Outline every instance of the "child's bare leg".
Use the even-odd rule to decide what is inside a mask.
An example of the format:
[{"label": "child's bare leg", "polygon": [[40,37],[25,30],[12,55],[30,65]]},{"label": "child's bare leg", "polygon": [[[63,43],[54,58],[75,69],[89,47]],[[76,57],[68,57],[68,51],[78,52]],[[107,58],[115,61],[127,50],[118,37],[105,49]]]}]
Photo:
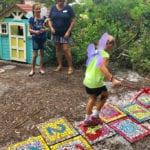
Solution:
[{"label": "child's bare leg", "polygon": [[43,70],[44,58],[44,50],[40,50],[40,70]]},{"label": "child's bare leg", "polygon": [[90,95],[86,108],[86,114],[85,119],[83,125],[86,126],[94,126],[100,124],[102,125],[103,123],[99,118],[99,112],[101,111],[97,110],[98,107],[99,109],[100,104],[98,102],[96,109],[96,111],[95,109],[92,114],[92,111],[92,110],[97,98],[97,96],[91,95]]},{"label": "child's bare leg", "polygon": [[101,93],[101,97],[99,101],[97,102],[96,106],[96,110],[100,111],[101,109],[105,103],[108,97],[108,93],[109,92],[105,91]]},{"label": "child's bare leg", "polygon": [[38,51],[36,50],[35,49],[33,53],[32,66],[32,71],[35,72],[36,59],[38,54]]},{"label": "child's bare leg", "polygon": [[97,122],[97,123],[102,125],[103,123],[99,117],[99,114],[101,109],[105,103],[107,98],[108,98],[108,92],[106,91],[101,93],[101,97],[99,101],[98,101],[96,105],[96,109],[94,110],[93,111],[92,115],[90,115],[94,117],[93,120]]},{"label": "child's bare leg", "polygon": [[93,125],[91,126],[96,125],[95,122],[94,123],[91,119],[90,121],[90,115],[91,117],[93,107],[97,98],[96,96],[92,95],[90,95],[88,101],[87,105],[86,106],[86,112],[85,119],[83,123],[84,126],[89,126]]},{"label": "child's bare leg", "polygon": [[38,53],[37,49],[36,51],[35,49],[33,52],[32,64],[32,68],[29,74],[29,76],[33,76],[35,74],[35,70],[36,60]]},{"label": "child's bare leg", "polygon": [[96,102],[97,97],[94,95],[90,95],[88,101],[87,105],[86,106],[86,115],[91,115],[92,114],[92,110],[95,102]]}]

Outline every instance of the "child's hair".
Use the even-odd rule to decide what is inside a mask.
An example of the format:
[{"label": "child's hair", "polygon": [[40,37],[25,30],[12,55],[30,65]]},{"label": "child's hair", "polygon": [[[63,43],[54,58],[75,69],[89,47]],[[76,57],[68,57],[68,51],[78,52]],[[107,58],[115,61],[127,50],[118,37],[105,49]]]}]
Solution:
[{"label": "child's hair", "polygon": [[114,45],[115,44],[115,40],[113,36],[109,35],[108,37],[107,44],[113,44]]},{"label": "child's hair", "polygon": [[36,4],[33,4],[32,9],[33,17],[34,15],[34,10],[36,6],[41,5],[39,3],[35,3]]}]

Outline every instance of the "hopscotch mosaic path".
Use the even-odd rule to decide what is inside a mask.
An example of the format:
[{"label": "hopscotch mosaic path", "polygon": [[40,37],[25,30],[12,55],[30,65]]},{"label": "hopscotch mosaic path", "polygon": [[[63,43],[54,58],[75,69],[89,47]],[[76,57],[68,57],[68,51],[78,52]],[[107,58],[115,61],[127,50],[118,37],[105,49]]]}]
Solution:
[{"label": "hopscotch mosaic path", "polygon": [[150,135],[150,130],[146,127],[138,123],[132,119],[128,117],[124,118],[122,118],[113,122],[109,123],[109,126],[112,128],[126,139],[131,143],[135,142],[148,135]]},{"label": "hopscotch mosaic path", "polygon": [[62,142],[54,145],[50,147],[52,150],[94,150],[90,144],[80,135],[81,136],[78,136],[68,140]]},{"label": "hopscotch mosaic path", "polygon": [[[135,102],[119,108],[111,103],[106,103],[102,109],[102,113],[100,114],[100,118],[104,121],[103,125],[98,125],[94,127],[84,127],[82,122],[75,122],[73,126],[63,117],[59,118],[55,118],[51,119],[44,123],[41,123],[36,126],[42,135],[36,137],[32,137],[26,140],[8,147],[7,146],[7,150],[50,150],[48,149],[55,150],[79,150],[77,149],[84,150],[93,150],[92,145],[106,138],[111,137],[117,133],[124,137],[128,141],[131,143],[135,142],[146,136],[150,135],[150,129],[144,125],[141,124],[142,122],[147,123],[149,122],[143,122],[150,119],[150,113],[149,104],[149,93],[145,93],[141,90],[137,97]],[[139,100],[142,104],[137,103]]]},{"label": "hopscotch mosaic path", "polygon": [[123,112],[117,107],[109,103],[106,103],[103,107],[99,116],[105,123],[109,123],[110,122],[126,116],[127,115]]},{"label": "hopscotch mosaic path", "polygon": [[14,145],[7,148],[7,150],[49,150],[49,148],[45,142],[42,136],[36,136],[38,137],[33,137],[28,139],[28,140],[15,144]]},{"label": "hopscotch mosaic path", "polygon": [[39,130],[42,136],[43,136],[49,146],[50,145],[55,144],[62,141],[73,137],[77,135],[78,135],[78,133],[67,120],[63,117],[62,118],[58,118],[52,119],[44,123],[38,124],[37,127]]},{"label": "hopscotch mosaic path", "polygon": [[136,103],[132,103],[134,104],[130,104],[123,107],[121,107],[121,110],[128,114],[128,115],[132,117],[136,120],[142,123],[142,122],[146,121],[150,119],[150,111],[144,107]]},{"label": "hopscotch mosaic path", "polygon": [[110,137],[116,134],[116,132],[105,124],[101,125],[99,125],[92,127],[87,127],[83,126],[83,123],[81,122],[77,123],[75,123],[75,127],[80,133],[83,137],[85,137],[90,144],[93,144],[104,139],[108,137]]},{"label": "hopscotch mosaic path", "polygon": [[143,106],[147,108],[150,108],[150,93],[149,95],[145,93],[141,93],[136,99],[136,102]]}]

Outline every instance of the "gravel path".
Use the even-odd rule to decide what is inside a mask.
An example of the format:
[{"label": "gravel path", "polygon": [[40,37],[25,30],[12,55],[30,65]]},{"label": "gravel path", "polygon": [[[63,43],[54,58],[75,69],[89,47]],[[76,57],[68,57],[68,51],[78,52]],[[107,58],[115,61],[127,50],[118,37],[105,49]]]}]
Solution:
[{"label": "gravel path", "polygon": [[[64,117],[72,124],[76,121],[82,121],[84,118],[85,107],[87,100],[87,96],[83,87],[82,82],[84,75],[84,69],[76,69],[73,75],[69,76],[67,74],[67,68],[63,68],[63,70],[59,73],[53,72],[54,67],[45,66],[46,74],[41,76],[38,72],[38,66],[37,71],[34,77],[27,77],[30,70],[30,65],[1,61],[0,62],[0,126],[0,150],[1,150],[8,146],[27,139],[30,137],[36,136],[40,134],[36,127],[37,124],[45,122],[50,119],[57,117]],[[141,88],[146,86],[150,88],[150,78],[146,77],[144,78],[139,76],[138,74],[131,71],[121,71],[111,70],[117,78],[125,81],[126,84],[131,84],[129,85],[136,88],[116,88],[112,87],[111,83],[106,81],[106,85],[107,85],[110,92],[110,96],[107,102],[120,106],[125,105],[131,103],[135,95],[139,90]],[[122,136],[118,135],[118,134],[110,138],[107,138],[97,143],[92,147],[96,150],[150,150],[150,145],[149,143],[150,139],[150,135],[133,144],[128,143]],[[144,123],[149,127],[150,125],[150,121]]]}]

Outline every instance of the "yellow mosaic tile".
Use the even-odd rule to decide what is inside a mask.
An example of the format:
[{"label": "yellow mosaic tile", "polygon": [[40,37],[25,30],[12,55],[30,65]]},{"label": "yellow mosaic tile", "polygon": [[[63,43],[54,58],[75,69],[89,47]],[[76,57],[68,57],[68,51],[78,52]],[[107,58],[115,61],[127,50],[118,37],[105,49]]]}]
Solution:
[{"label": "yellow mosaic tile", "polygon": [[54,145],[50,147],[52,150],[80,150],[78,149],[83,150],[93,150],[92,146],[80,135],[81,136],[79,136],[73,138],[62,142]]},{"label": "yellow mosaic tile", "polygon": [[42,124],[37,125],[37,127],[41,133],[42,135],[45,139],[48,145],[56,144],[56,143],[60,142],[69,138],[71,138],[77,135],[78,134],[77,132],[71,125],[63,116],[62,118],[58,118],[52,119],[44,123],[40,123]]},{"label": "yellow mosaic tile", "polygon": [[42,136],[36,136],[38,137],[33,137],[28,139],[28,140],[20,142],[11,146],[6,149],[8,150],[42,150],[40,149],[45,150],[49,150],[49,148],[45,142]]}]

